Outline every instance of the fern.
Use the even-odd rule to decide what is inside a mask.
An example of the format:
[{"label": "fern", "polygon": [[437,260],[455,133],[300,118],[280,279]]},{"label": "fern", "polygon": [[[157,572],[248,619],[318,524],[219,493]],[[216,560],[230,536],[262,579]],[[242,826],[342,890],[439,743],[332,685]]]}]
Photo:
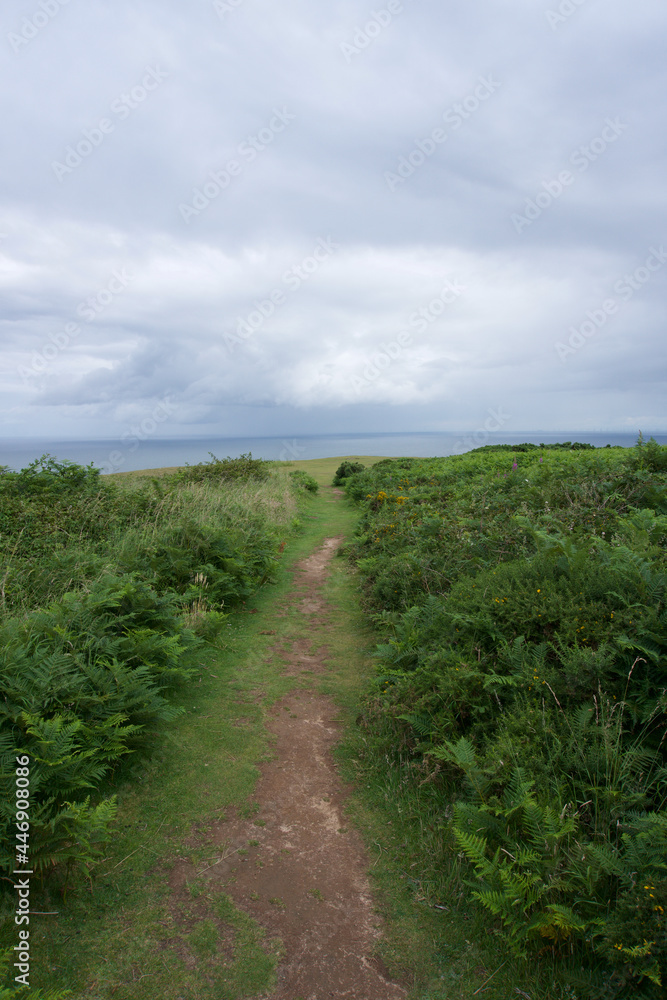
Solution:
[{"label": "fern", "polygon": [[401,714],[396,717],[403,721],[408,722],[418,735],[425,738],[430,736],[433,731],[433,721],[431,717],[426,715],[410,714]]},{"label": "fern", "polygon": [[446,740],[429,750],[428,755],[440,760],[449,762],[464,773],[468,785],[475,796],[483,797],[490,781],[491,773],[480,766],[476,752],[472,742],[463,736],[455,743]]},{"label": "fern", "polygon": [[[181,625],[173,597],[160,597],[143,582],[104,577],[87,593],[68,594],[61,602],[28,617],[24,622],[9,622],[3,630],[4,647],[0,655],[0,680],[5,698],[0,703],[0,778],[4,787],[11,788],[15,755],[27,754],[30,760],[31,818],[31,861],[38,870],[45,871],[57,863],[89,864],[108,835],[115,808],[111,799],[92,805],[90,797],[117,765],[147,742],[156,724],[170,721],[182,711],[166,700],[165,689],[191,673],[183,661],[187,653],[198,646],[194,635]],[[0,802],[0,829],[3,843],[9,845],[13,820],[8,797]],[[3,863],[12,864],[8,845],[3,853]]]}]

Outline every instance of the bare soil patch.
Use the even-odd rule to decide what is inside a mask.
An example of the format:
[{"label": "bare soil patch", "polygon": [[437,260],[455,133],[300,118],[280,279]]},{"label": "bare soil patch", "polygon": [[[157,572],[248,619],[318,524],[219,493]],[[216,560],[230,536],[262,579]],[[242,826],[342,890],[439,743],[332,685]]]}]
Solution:
[{"label": "bare soil patch", "polygon": [[[272,653],[283,661],[286,674],[301,677],[301,685],[272,707],[267,725],[275,743],[273,760],[263,764],[250,815],[231,814],[214,828],[213,838],[222,848],[219,860],[199,877],[222,889],[266,930],[268,941],[282,942],[277,988],[269,1000],[328,1000],[333,997],[357,1000],[398,1000],[407,994],[403,988],[392,982],[374,953],[382,922],[375,910],[366,873],[370,864],[359,834],[347,825],[344,813],[346,791],[334,765],[331,749],[339,737],[338,708],[316,690],[316,677],[327,670],[326,641],[330,610],[321,590],[329,563],[341,539],[329,538],[320,549],[298,565],[288,603],[305,617],[308,629],[288,643],[283,641]],[[197,870],[184,860],[175,867],[170,878],[175,903],[184,895]]]}]

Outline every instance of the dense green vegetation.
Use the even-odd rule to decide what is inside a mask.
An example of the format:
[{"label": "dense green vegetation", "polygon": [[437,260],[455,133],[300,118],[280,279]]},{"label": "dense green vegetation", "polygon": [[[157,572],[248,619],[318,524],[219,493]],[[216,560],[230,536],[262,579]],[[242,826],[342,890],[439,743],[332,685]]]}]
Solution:
[{"label": "dense green vegetation", "polygon": [[558,966],[579,972],[571,997],[662,997],[667,983],[667,607],[667,448],[641,440],[635,449],[519,446],[489,447],[448,459],[385,460],[346,479],[346,490],[365,510],[350,552],[360,571],[365,599],[387,639],[377,648],[377,680],[364,712],[364,725],[382,738],[385,765],[419,788],[431,856],[436,832],[444,858],[466,860],[469,895],[490,913],[491,926],[523,960],[536,962],[548,954]]},{"label": "dense green vegetation", "polygon": [[[30,863],[42,877],[56,870],[65,888],[70,867],[90,864],[108,838],[116,810],[115,797],[97,792],[129,757],[150,751],[160,726],[178,715],[177,689],[188,683],[202,645],[227,627],[228,609],[240,604],[271,577],[281,545],[296,522],[298,488],[272,474],[268,465],[248,456],[203,464],[157,481],[115,481],[99,476],[99,470],[44,456],[16,474],[5,470],[0,475],[0,777],[4,789],[13,790],[17,754],[30,756]],[[3,869],[13,868],[17,833],[12,794],[3,795],[0,807],[0,857]]]},{"label": "dense green vegetation", "polygon": [[316,479],[304,471],[296,469],[298,470],[291,471],[289,475],[294,484],[312,493],[317,493],[319,489],[319,485]]},{"label": "dense green vegetation", "polygon": [[209,451],[211,458],[210,462],[193,465],[188,464],[174,473],[173,477],[177,482],[228,481],[246,481],[250,480],[265,481],[269,476],[269,463],[259,459],[253,459],[251,453],[241,455],[237,458],[219,459]]},{"label": "dense green vegetation", "polygon": [[343,484],[348,477],[356,473],[364,470],[365,466],[360,462],[349,460],[344,460],[338,467],[334,475],[333,484],[335,486]]},{"label": "dense green vegetation", "polygon": [[[641,441],[633,451],[574,444],[485,448],[449,459],[381,460],[373,468],[341,469],[336,476],[364,512],[349,552],[359,570],[364,603],[384,641],[376,649],[377,676],[359,715],[354,691],[350,713],[361,722],[350,737],[348,772],[385,819],[382,832],[368,819],[369,843],[382,842],[378,872],[397,927],[387,958],[401,965],[413,951],[424,962],[419,997],[466,997],[491,978],[490,995],[504,997],[520,987],[549,1000],[664,997],[667,980],[667,702],[666,653],[667,449]],[[254,780],[237,755],[238,741],[256,736],[231,724],[218,732],[224,713],[251,715],[268,666],[259,659],[252,669],[229,662],[212,729],[206,685],[222,685],[219,650],[251,615],[228,616],[270,579],[302,503],[317,489],[308,462],[288,476],[248,456],[210,462],[158,478],[111,477],[45,456],[20,473],[0,472],[0,780],[12,789],[16,751],[31,755],[31,859],[43,879],[45,910],[63,908],[49,946],[56,957],[74,932],[96,940],[94,923],[131,890],[142,898],[153,857],[144,845],[145,780],[155,784],[150,829],[166,831],[160,776],[168,733],[187,734],[196,721],[207,747],[191,754],[198,781],[220,765],[217,740],[222,739],[232,762],[223,787],[243,777],[241,800]],[[2,805],[3,865],[13,864],[14,819]],[[169,761],[180,802],[193,780],[178,774],[181,735]],[[182,831],[183,843],[202,802],[194,790]],[[120,851],[104,867],[98,862],[111,851],[108,837],[117,831]],[[249,688],[248,704],[233,702],[242,683]],[[260,629],[248,648],[275,640]],[[128,856],[138,865],[135,886],[125,868]],[[94,905],[83,876],[94,873]]]},{"label": "dense green vegetation", "polygon": [[[262,526],[280,558],[270,572],[271,585],[225,605],[224,630],[212,642],[190,644],[178,666],[189,673],[161,692],[176,718],[135,732],[132,753],[120,759],[90,794],[93,804],[116,793],[117,814],[109,827],[113,838],[100,843],[92,863],[57,864],[31,880],[31,900],[38,914],[31,920],[32,990],[14,990],[13,971],[6,972],[10,986],[0,997],[24,997],[28,1000],[58,1000],[59,996],[126,998],[201,996],[234,998],[269,993],[273,984],[282,946],[243,911],[235,908],[226,892],[226,880],[210,879],[222,854],[237,854],[224,839],[225,812],[254,816],[259,804],[251,799],[262,761],[274,756],[263,725],[266,709],[303,680],[285,674],[283,659],[272,654],[277,632],[267,629],[267,618],[293,587],[290,567],[332,532],[351,529],[356,515],[342,503],[334,514],[327,497],[316,496],[309,475],[292,477],[282,463],[268,463],[265,477],[178,485],[154,469],[167,513],[157,527],[178,522],[179,512],[199,513],[201,524],[255,532]],[[88,582],[58,600],[53,593],[40,613],[52,603],[69,605],[57,625],[69,625],[76,614],[75,636],[88,628],[80,611],[89,612]],[[154,591],[163,602],[172,602],[181,624],[197,620],[199,637],[210,614],[205,608],[195,613],[179,592]],[[0,928],[0,948],[13,963],[15,895],[10,892],[0,902],[6,921]],[[153,494],[157,491],[149,476],[129,474],[102,481],[102,485]],[[130,552],[133,546],[123,531],[108,536],[106,552],[112,564],[118,551]],[[304,627],[304,614],[297,609],[274,622],[279,635]],[[171,883],[174,872],[185,860],[193,866],[181,891]],[[251,839],[238,856],[257,852],[257,840]],[[154,517],[145,527],[148,535],[157,531]],[[101,620],[96,627],[109,639],[109,630]],[[315,482],[331,479],[333,466]],[[211,603],[205,587],[202,602]]]}]

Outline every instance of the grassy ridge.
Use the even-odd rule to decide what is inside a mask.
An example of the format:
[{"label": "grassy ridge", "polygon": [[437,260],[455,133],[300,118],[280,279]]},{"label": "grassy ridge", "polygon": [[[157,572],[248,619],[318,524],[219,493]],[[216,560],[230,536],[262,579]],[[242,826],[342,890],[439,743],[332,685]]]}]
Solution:
[{"label": "grassy ridge", "polygon": [[619,449],[492,448],[449,459],[385,461],[347,480],[347,492],[365,507],[351,552],[361,573],[367,604],[387,638],[377,649],[378,673],[362,719],[373,739],[358,758],[359,773],[377,782],[380,745],[388,786],[422,788],[419,823],[428,828],[428,855],[414,865],[431,873],[430,899],[443,904],[459,880],[460,859],[466,858],[469,904],[483,906],[495,920],[490,926],[520,958],[533,963],[548,954],[555,963],[564,997],[662,996],[667,974],[667,883],[664,861],[667,851],[665,731],[667,727],[667,636],[665,543],[667,539],[667,450],[650,442],[630,452]]}]

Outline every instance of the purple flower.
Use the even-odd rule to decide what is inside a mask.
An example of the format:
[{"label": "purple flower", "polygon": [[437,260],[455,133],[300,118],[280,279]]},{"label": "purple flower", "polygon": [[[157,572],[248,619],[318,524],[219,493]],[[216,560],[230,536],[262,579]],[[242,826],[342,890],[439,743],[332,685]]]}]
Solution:
[{"label": "purple flower", "polygon": [[543,458],[541,457],[540,456],[539,462],[541,463],[543,462]]},{"label": "purple flower", "polygon": [[516,461],[515,461],[512,466],[512,469],[513,471],[517,469],[518,465]]}]

